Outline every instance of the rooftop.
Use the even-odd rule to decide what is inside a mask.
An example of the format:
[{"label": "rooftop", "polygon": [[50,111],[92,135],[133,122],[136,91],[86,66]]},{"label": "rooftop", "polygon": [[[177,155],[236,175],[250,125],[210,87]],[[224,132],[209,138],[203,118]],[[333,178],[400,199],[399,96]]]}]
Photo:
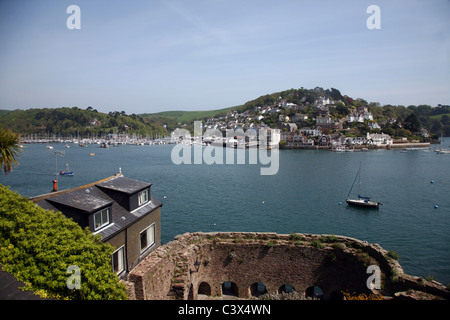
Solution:
[{"label": "rooftop", "polygon": [[152,184],[124,177],[121,175],[119,176],[115,176],[108,180],[100,183],[96,184],[96,186],[113,190],[128,194],[131,194],[142,190],[151,186]]},{"label": "rooftop", "polygon": [[104,241],[133,223],[149,212],[154,210],[163,204],[152,196],[148,202],[136,209],[130,212],[109,194],[105,193],[102,189],[107,189],[117,191],[129,195],[140,191],[151,186],[152,184],[124,177],[121,173],[96,182],[71,189],[54,192],[38,196],[29,199],[45,209],[64,212],[67,208],[77,209],[78,215],[87,215],[111,206],[112,222],[106,227],[97,232],[101,236]]}]

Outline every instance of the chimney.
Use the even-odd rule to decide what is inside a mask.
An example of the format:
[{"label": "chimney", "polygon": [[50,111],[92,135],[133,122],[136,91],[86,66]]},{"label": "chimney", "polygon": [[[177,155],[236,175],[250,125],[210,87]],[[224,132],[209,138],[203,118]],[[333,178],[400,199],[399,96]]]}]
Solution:
[{"label": "chimney", "polygon": [[56,192],[58,190],[57,185],[57,180],[53,180],[53,188],[52,192]]}]

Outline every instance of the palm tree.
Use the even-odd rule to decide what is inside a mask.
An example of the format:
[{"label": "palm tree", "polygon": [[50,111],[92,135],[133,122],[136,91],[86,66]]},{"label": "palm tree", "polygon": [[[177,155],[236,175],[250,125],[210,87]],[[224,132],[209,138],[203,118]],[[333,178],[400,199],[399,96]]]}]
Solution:
[{"label": "palm tree", "polygon": [[10,129],[0,128],[0,171],[2,167],[6,175],[12,170],[13,165],[18,165],[17,156],[18,158],[18,153],[22,152],[19,145],[19,135],[12,132]]}]

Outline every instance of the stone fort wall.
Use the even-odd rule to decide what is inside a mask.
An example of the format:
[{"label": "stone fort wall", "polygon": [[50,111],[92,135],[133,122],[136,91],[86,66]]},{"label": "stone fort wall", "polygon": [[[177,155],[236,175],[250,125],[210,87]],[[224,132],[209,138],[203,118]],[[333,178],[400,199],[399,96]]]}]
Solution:
[{"label": "stone fort wall", "polygon": [[[390,258],[387,251],[377,244],[371,244],[353,238],[330,235],[297,234],[283,235],[272,233],[202,233],[198,232],[177,236],[174,241],[160,247],[150,254],[137,266],[129,274],[126,282],[130,299],[166,300],[171,299],[197,299],[199,294],[217,297],[229,294],[242,298],[249,298],[265,293],[279,294],[284,291],[294,290],[302,296],[313,296],[315,287],[320,289],[320,297],[324,299],[342,298],[342,291],[358,294],[381,293],[386,296],[394,296],[400,292],[411,290],[418,291],[441,298],[449,298],[449,292],[441,284],[406,275],[398,262]],[[371,274],[366,272],[369,265],[378,265],[381,271],[382,290],[369,290],[366,283]]]}]

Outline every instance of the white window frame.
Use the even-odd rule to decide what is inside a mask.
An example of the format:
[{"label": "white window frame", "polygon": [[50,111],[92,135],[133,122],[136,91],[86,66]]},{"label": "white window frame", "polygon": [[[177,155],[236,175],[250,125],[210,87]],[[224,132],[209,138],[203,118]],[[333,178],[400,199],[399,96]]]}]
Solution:
[{"label": "white window frame", "polygon": [[[155,243],[155,223],[152,223],[152,224],[140,232],[139,237],[140,252],[141,254],[145,252],[148,248],[152,247]],[[146,237],[145,239],[147,242],[146,246],[143,249],[142,246],[142,235],[145,231],[146,235]],[[151,240],[150,242],[149,240],[149,235],[148,230],[150,230],[151,228],[153,236]]]},{"label": "white window frame", "polygon": [[[138,206],[141,206],[148,202],[149,202],[149,190],[148,188],[143,190],[138,193]],[[145,194],[145,201],[142,200],[141,195],[144,194]]]},{"label": "white window frame", "polygon": [[[125,246],[122,246],[115,250],[111,256],[111,261],[113,273],[115,271],[114,267],[114,256],[116,253],[120,255],[118,259],[120,266],[120,257],[122,266],[120,270],[119,268],[117,272],[116,270],[116,274],[118,275],[125,271],[125,265],[126,267],[125,258]],[[121,253],[118,252],[122,251],[121,252]]]},{"label": "white window frame", "polygon": [[[109,218],[110,212],[109,208],[105,208],[100,211],[96,212],[93,216],[94,220],[94,230],[96,231],[101,229],[110,224]],[[98,226],[97,227],[96,218],[98,215],[100,216],[101,224]],[[107,222],[103,221],[103,213],[106,209],[107,216],[106,214],[106,221]]]}]

